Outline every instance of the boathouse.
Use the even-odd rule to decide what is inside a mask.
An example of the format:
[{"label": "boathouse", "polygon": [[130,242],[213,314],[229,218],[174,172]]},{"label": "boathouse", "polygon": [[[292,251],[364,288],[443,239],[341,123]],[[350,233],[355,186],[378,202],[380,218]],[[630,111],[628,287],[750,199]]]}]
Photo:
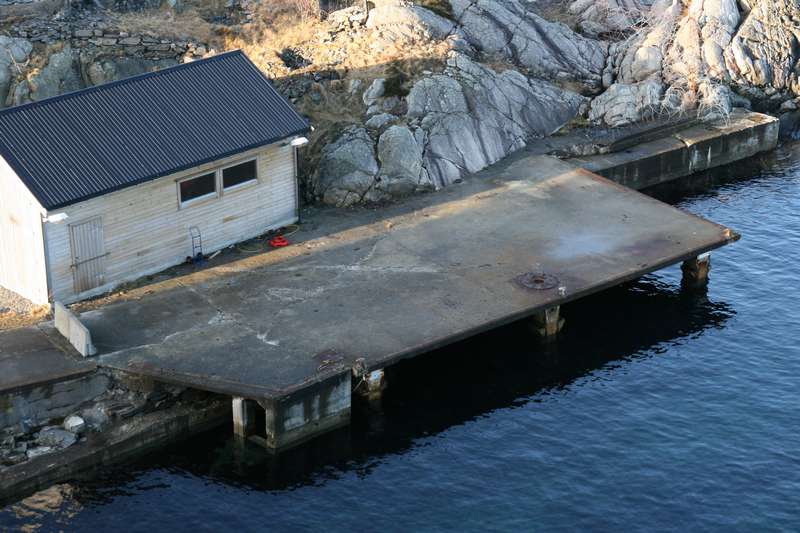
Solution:
[{"label": "boathouse", "polygon": [[67,303],[97,295],[125,282],[165,269],[201,252],[206,254],[298,220],[298,199],[296,169],[297,147],[304,144],[309,125],[275,89],[261,71],[239,50],[218,56],[0,111],[0,284],[36,303],[58,300]]}]

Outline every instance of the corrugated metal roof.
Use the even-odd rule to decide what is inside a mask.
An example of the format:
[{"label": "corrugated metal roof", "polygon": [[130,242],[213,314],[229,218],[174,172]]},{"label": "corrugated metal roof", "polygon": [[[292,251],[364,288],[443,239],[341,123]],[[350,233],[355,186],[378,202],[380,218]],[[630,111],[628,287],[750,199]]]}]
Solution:
[{"label": "corrugated metal roof", "polygon": [[51,210],[225,157],[308,131],[309,125],[274,88],[264,74],[239,50],[206,59],[0,111],[0,153],[44,207]]}]

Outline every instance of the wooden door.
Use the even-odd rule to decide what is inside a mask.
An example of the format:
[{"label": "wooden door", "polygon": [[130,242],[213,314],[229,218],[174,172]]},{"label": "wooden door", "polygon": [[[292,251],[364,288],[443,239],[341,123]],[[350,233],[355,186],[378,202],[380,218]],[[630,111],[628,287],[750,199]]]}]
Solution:
[{"label": "wooden door", "polygon": [[105,259],[107,254],[105,250],[102,219],[98,217],[79,223],[70,225],[70,242],[72,258],[72,266],[75,293],[80,293],[105,284]]}]

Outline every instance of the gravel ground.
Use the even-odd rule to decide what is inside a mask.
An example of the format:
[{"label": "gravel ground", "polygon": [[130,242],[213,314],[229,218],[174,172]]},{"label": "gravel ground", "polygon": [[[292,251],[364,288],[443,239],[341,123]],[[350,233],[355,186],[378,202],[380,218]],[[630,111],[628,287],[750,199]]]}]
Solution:
[{"label": "gravel ground", "polygon": [[9,311],[22,314],[27,314],[32,312],[39,307],[28,300],[11,291],[0,286],[0,313],[10,312]]},{"label": "gravel ground", "polygon": [[49,306],[43,306],[34,304],[28,300],[13,292],[0,286],[0,329],[7,329],[15,327],[21,327],[34,324],[43,320],[49,316]]}]

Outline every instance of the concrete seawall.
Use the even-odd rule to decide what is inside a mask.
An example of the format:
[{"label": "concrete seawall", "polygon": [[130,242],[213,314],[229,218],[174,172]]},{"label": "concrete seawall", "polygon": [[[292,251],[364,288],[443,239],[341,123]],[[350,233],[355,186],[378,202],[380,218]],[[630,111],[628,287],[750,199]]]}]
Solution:
[{"label": "concrete seawall", "polygon": [[135,419],[118,424],[102,434],[93,435],[87,441],[79,443],[59,453],[38,457],[23,464],[5,470],[0,481],[0,505],[13,501],[21,495],[31,493],[62,481],[77,477],[102,466],[113,464],[220,425],[230,418],[230,405],[226,402],[213,401],[201,406],[191,405],[176,406],[163,411],[149,413]]},{"label": "concrete seawall", "polygon": [[42,424],[54,419],[62,418],[72,413],[77,406],[92,400],[107,390],[110,380],[105,374],[93,372],[76,378],[8,391],[0,392],[0,430],[9,427],[25,422],[35,425]]},{"label": "concrete seawall", "polygon": [[96,366],[93,360],[82,358],[66,339],[60,335],[52,324],[42,324],[38,326],[0,332],[0,431],[23,422],[36,426],[67,415],[78,405],[92,399],[105,391],[108,385],[108,377],[96,373]]},{"label": "concrete seawall", "polygon": [[779,120],[770,116],[737,109],[731,115],[729,120],[697,125],[670,134],[658,139],[636,145],[620,151],[608,154],[573,158],[570,162],[628,187],[640,190],[706,170],[738,161],[775,148],[779,138]]}]

